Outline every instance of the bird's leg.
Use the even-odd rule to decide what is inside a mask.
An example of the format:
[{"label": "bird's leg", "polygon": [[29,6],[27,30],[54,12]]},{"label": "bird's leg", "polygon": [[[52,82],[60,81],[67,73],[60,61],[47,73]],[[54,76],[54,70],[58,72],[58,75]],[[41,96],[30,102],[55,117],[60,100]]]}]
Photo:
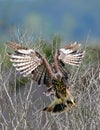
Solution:
[{"label": "bird's leg", "polygon": [[66,111],[69,112],[70,110],[70,108],[65,99],[64,101],[63,101],[66,106]]},{"label": "bird's leg", "polygon": [[69,112],[70,111],[70,107],[68,106],[67,102],[64,101],[64,103],[66,106],[66,111]]},{"label": "bird's leg", "polygon": [[73,107],[77,107],[77,105],[74,101],[72,105]]}]

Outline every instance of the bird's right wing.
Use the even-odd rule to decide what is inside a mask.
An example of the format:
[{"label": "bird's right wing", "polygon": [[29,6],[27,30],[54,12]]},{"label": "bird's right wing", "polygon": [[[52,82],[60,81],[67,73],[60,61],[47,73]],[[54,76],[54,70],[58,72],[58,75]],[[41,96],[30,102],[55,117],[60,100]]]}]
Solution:
[{"label": "bird's right wing", "polygon": [[16,70],[20,72],[20,74],[24,76],[25,77],[29,75],[30,74],[32,74],[34,80],[40,83],[40,80],[44,78],[45,76],[48,77],[46,76],[50,77],[52,72],[51,73],[51,69],[48,62],[47,61],[42,55],[33,49],[29,49],[17,43],[11,42],[8,45],[8,47],[12,48],[14,51],[14,53],[8,53],[9,58],[10,56],[10,60],[13,64],[13,65],[16,69]]}]

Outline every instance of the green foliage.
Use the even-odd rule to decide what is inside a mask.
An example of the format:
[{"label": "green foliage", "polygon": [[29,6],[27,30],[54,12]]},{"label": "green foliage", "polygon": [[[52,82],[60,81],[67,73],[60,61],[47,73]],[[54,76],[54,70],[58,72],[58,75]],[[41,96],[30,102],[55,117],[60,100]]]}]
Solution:
[{"label": "green foliage", "polygon": [[89,46],[86,48],[86,50],[88,57],[88,61],[86,62],[92,61],[90,62],[95,62],[99,60],[100,58],[100,48],[96,46],[93,47]]}]

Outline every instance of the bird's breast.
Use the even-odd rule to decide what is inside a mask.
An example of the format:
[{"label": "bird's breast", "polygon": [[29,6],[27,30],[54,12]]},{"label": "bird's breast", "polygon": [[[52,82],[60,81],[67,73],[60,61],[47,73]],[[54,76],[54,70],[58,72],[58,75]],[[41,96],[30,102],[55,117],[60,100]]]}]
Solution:
[{"label": "bird's breast", "polygon": [[55,79],[57,80],[52,80],[52,84],[56,92],[62,94],[63,96],[66,95],[66,86],[63,81],[64,80]]}]

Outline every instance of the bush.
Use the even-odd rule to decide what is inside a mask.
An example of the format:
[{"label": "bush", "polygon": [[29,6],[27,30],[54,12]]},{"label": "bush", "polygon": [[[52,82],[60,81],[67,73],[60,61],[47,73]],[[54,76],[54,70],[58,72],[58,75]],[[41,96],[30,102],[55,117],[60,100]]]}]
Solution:
[{"label": "bush", "polygon": [[[73,66],[71,70],[70,80],[73,84],[72,92],[76,100],[78,105],[77,108],[73,108],[70,113],[64,112],[58,114],[48,113],[42,111],[45,105],[49,104],[50,100],[50,97],[46,97],[43,93],[44,90],[45,92],[45,87],[41,85],[42,86],[39,86],[29,78],[22,78],[15,70],[11,65],[6,54],[7,49],[6,45],[1,54],[0,69],[0,129],[4,130],[59,130],[99,130],[100,120],[99,122],[100,112],[100,104],[99,100],[100,96],[100,86],[99,82],[100,68],[99,64],[100,54],[100,49],[88,47],[86,47],[86,56],[82,64],[79,68],[74,68]],[[53,42],[53,46],[46,41],[42,39],[43,40],[36,41],[36,43],[38,42],[42,52],[44,52],[48,55],[46,55],[49,60],[53,56],[53,52],[58,45],[61,46],[61,39],[57,37],[54,37]]]}]

